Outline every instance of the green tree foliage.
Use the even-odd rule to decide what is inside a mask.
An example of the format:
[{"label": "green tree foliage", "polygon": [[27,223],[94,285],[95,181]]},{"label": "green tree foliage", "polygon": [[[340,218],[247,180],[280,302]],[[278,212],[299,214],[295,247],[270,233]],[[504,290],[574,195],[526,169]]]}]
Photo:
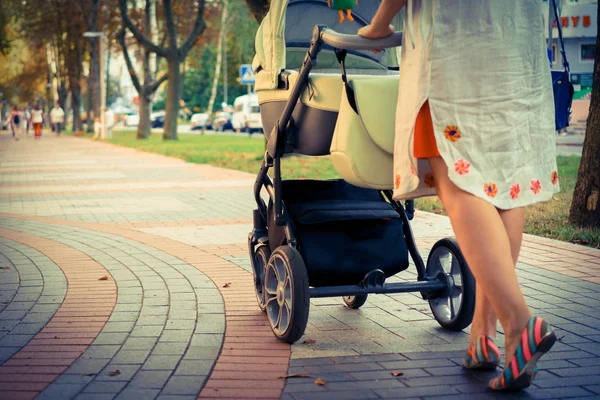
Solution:
[{"label": "green tree foliage", "polygon": [[[227,25],[227,51],[228,103],[232,104],[235,98],[247,93],[247,87],[240,85],[237,81],[240,65],[251,63],[255,54],[254,43],[255,35],[258,25],[244,2],[230,1],[231,10]],[[203,46],[199,46],[192,51],[187,62],[182,98],[187,108],[193,112],[204,112],[208,105],[211,92],[211,83],[214,77],[217,47],[216,40],[211,40]],[[221,81],[218,88],[215,104],[215,112],[224,100],[223,73],[221,73]],[[164,94],[160,93],[155,105],[154,109],[159,109]]]}]

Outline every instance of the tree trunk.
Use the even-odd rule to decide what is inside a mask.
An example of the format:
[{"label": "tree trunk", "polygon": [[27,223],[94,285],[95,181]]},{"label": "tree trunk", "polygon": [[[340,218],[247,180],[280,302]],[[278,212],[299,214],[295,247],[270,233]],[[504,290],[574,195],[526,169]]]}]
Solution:
[{"label": "tree trunk", "polygon": [[182,78],[179,59],[175,56],[172,57],[175,59],[168,59],[168,80],[165,123],[163,137],[164,140],[177,140],[177,126],[180,101]]},{"label": "tree trunk", "polygon": [[[227,20],[228,6],[228,0],[224,0],[222,13],[221,16],[221,30],[218,41],[217,52],[217,58],[215,68],[215,72],[213,82],[212,89],[207,112],[210,118],[213,112],[214,104],[216,98],[223,56],[223,45],[225,33],[225,29]],[[204,132],[204,126],[201,132]]]},{"label": "tree trunk", "polygon": [[[594,73],[592,91],[589,114],[587,121],[586,133],[580,167],[579,168],[578,177],[573,196],[569,218],[570,222],[580,227],[587,227],[596,228],[600,227],[600,35],[596,40],[596,54],[594,66]],[[598,23],[600,28],[600,6],[598,9]]]},{"label": "tree trunk", "polygon": [[100,38],[95,38],[90,41],[90,84],[88,90],[91,90],[92,96],[93,118],[100,118],[100,71],[99,42]]},{"label": "tree trunk", "polygon": [[86,120],[87,128],[87,133],[94,133],[93,105],[93,91],[91,87],[92,83],[90,76],[88,76],[88,81],[86,95],[87,122]]},{"label": "tree trunk", "polygon": [[81,90],[79,82],[75,82],[71,81],[71,97],[73,117],[72,126],[72,131],[75,133],[83,129],[80,109],[81,105]]},{"label": "tree trunk", "polygon": [[137,139],[148,139],[151,135],[151,123],[150,119],[151,109],[151,103],[149,96],[140,93],[139,100],[139,122],[137,132]]}]

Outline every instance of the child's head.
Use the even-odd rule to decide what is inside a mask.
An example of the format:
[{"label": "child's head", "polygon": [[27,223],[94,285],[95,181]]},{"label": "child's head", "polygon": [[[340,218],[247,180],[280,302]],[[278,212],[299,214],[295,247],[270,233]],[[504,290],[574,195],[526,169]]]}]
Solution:
[{"label": "child's head", "polygon": [[94,120],[94,122],[100,123],[100,118],[96,117]]}]

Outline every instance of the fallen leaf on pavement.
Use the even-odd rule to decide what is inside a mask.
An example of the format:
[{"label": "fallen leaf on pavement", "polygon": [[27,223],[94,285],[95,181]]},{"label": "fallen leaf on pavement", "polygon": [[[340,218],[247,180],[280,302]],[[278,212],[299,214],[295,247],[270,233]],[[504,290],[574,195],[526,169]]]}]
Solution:
[{"label": "fallen leaf on pavement", "polygon": [[398,371],[392,371],[391,374],[392,376],[396,377],[404,375],[404,372]]},{"label": "fallen leaf on pavement", "polygon": [[230,281],[229,283],[225,283],[223,286],[223,288],[227,288],[230,287],[231,283]]},{"label": "fallen leaf on pavement", "polygon": [[116,376],[121,374],[121,371],[117,369],[117,370],[111,372],[110,371],[108,375],[111,376]]},{"label": "fallen leaf on pavement", "polygon": [[314,382],[314,384],[318,385],[323,386],[327,383],[326,382],[323,378],[317,378]]},{"label": "fallen leaf on pavement", "polygon": [[0,269],[4,270],[8,270],[11,268],[7,266],[1,266]]},{"label": "fallen leaf on pavement", "polygon": [[99,278],[99,280],[104,281],[111,279],[107,276],[102,276],[104,277]]},{"label": "fallen leaf on pavement", "polygon": [[316,342],[315,340],[311,339],[307,339],[303,341],[303,343],[308,344],[312,344]]},{"label": "fallen leaf on pavement", "polygon": [[289,375],[279,376],[278,379],[298,378],[310,378],[310,375],[304,374],[287,374]]}]

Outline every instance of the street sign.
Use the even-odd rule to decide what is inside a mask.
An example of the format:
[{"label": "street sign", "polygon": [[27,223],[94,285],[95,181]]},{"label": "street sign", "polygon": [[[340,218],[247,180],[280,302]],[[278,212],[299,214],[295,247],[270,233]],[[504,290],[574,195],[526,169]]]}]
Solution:
[{"label": "street sign", "polygon": [[254,85],[255,83],[255,75],[251,65],[249,64],[244,64],[246,65],[241,65],[240,70],[240,83],[243,85]]}]

